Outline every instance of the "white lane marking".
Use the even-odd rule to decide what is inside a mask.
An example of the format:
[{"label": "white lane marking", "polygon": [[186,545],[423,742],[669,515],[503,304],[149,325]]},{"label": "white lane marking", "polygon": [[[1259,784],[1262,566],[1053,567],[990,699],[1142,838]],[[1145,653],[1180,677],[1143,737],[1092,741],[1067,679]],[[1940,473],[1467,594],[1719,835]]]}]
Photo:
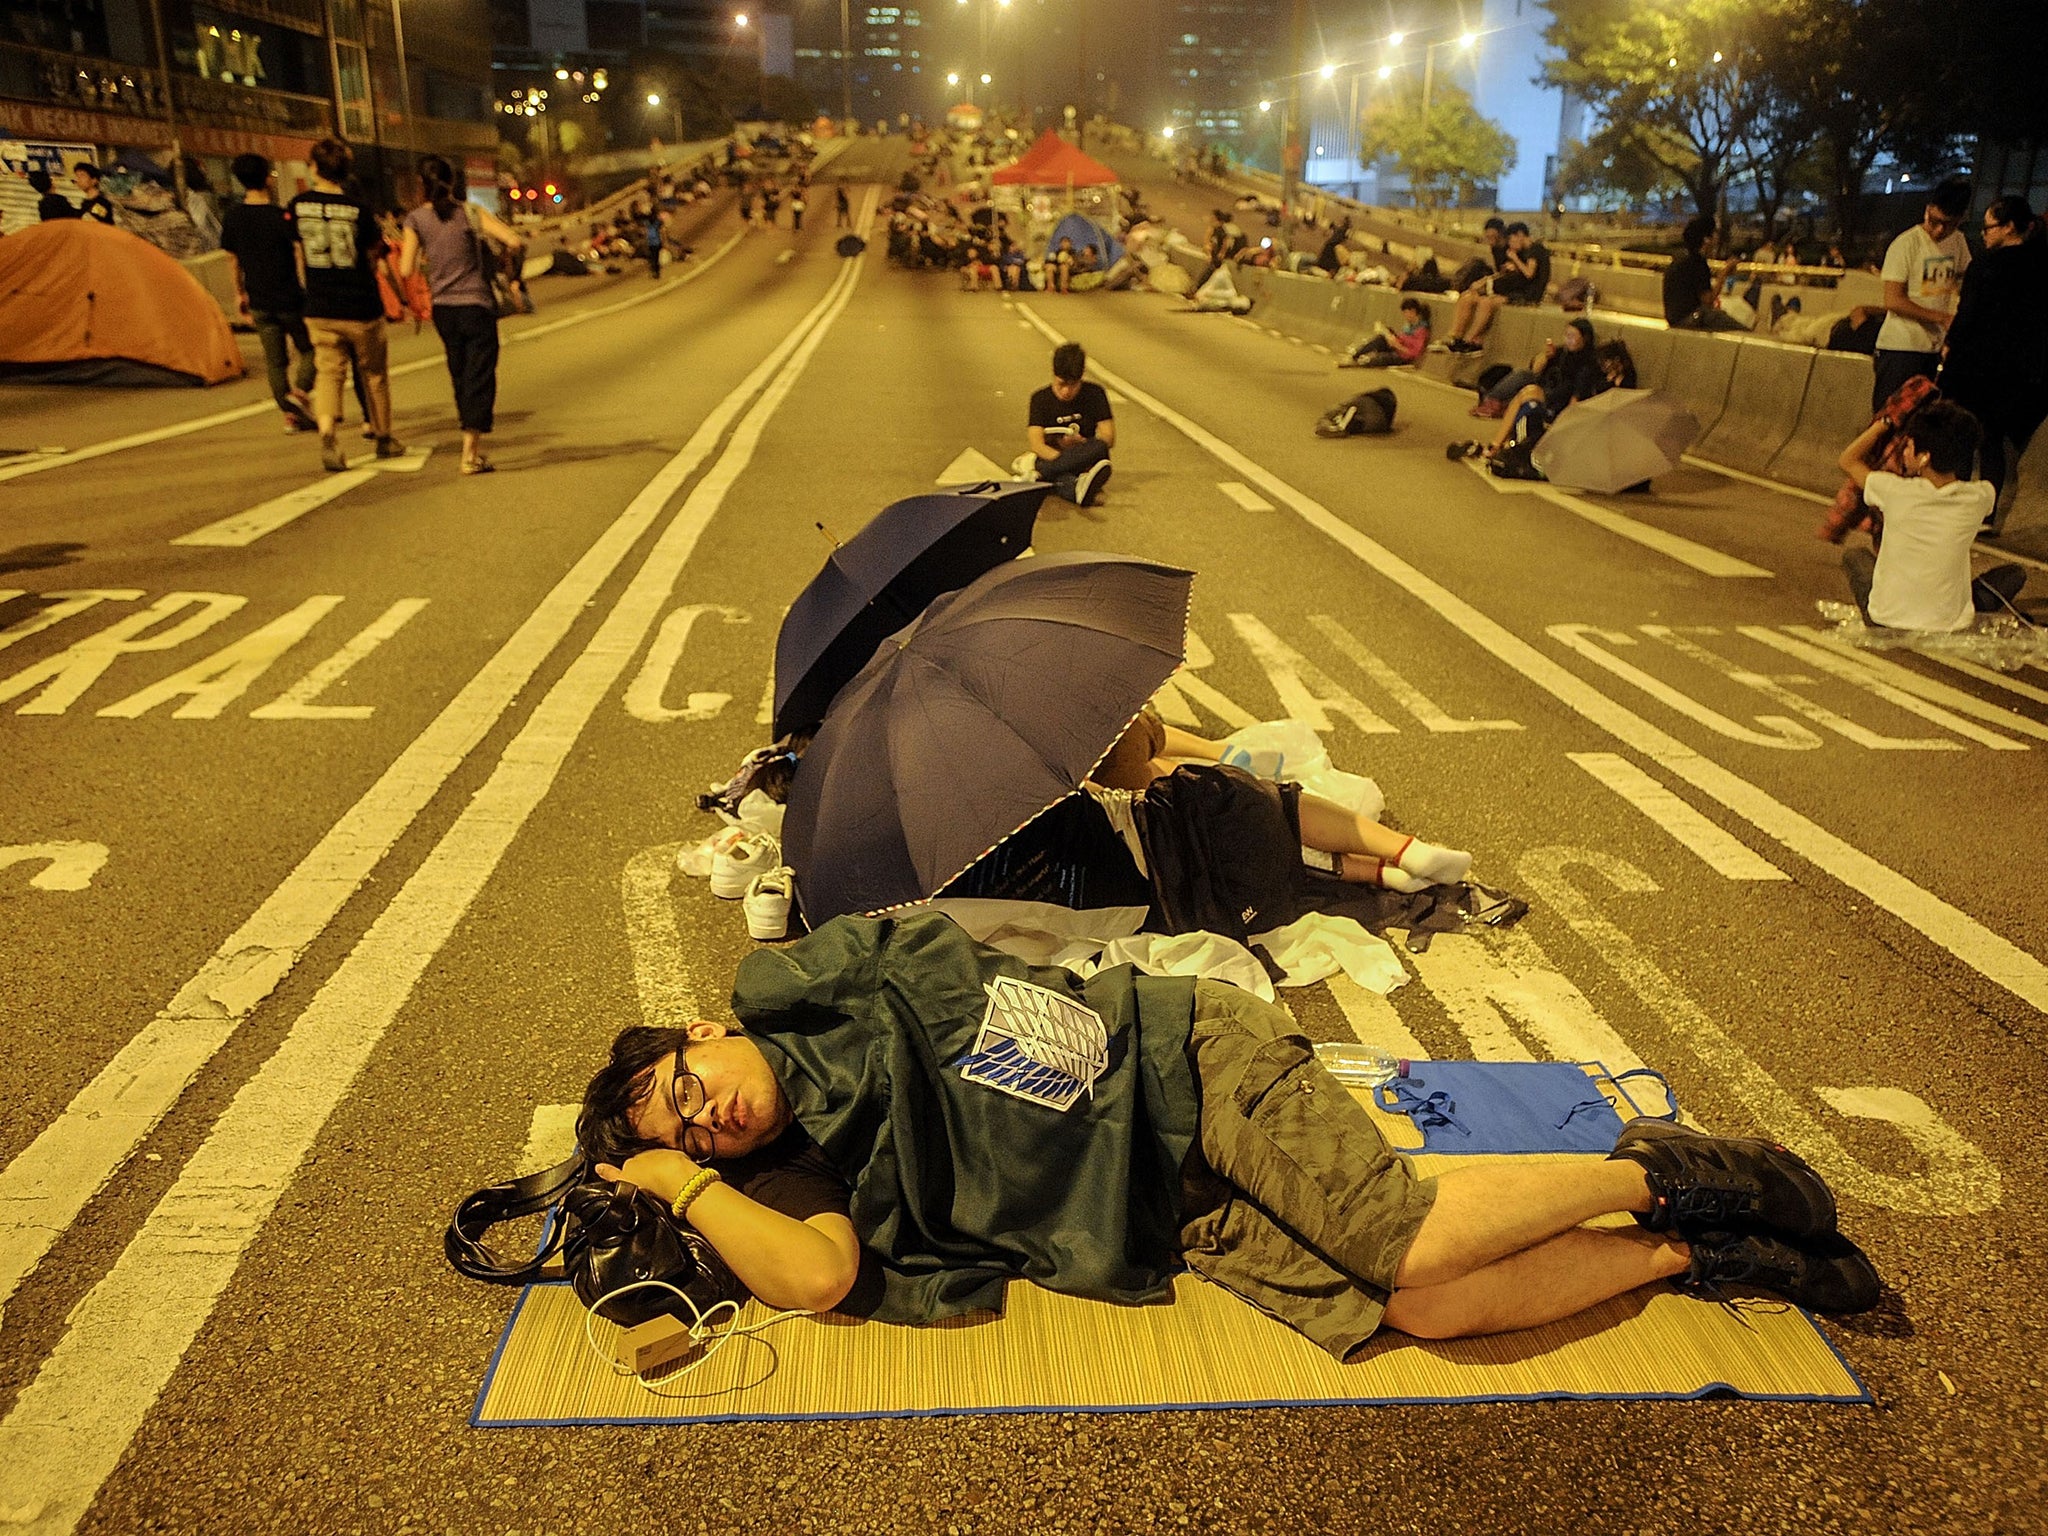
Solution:
[{"label": "white lane marking", "polygon": [[1599,1061],[1617,1073],[1643,1066],[1643,1061],[1539,947],[1532,936],[1519,928],[1495,935],[1439,935],[1426,952],[1411,957],[1425,984],[1464,1034],[1477,1060],[1524,1061],[1536,1059],[1522,1037],[1533,1039],[1557,1061]]},{"label": "white lane marking", "polygon": [[209,547],[244,547],[376,477],[370,468],[352,468],[303,486],[170,540],[173,545]]},{"label": "white lane marking", "polygon": [[74,840],[58,840],[34,844],[0,846],[0,871],[19,863],[42,861],[47,866],[29,878],[28,883],[34,889],[67,892],[87,889],[96,873],[104,866],[109,854],[108,846],[100,843]]},{"label": "white lane marking", "polygon": [[73,1310],[61,1338],[0,1425],[0,1509],[33,1510],[36,1532],[60,1536],[76,1527],[185,1354],[322,1128],[558,773],[592,714],[643,643],[703,531],[752,457],[764,429],[853,295],[863,260],[847,261],[805,335],[744,417],[587,646],[545,696],[452,826],[290,1027],[280,1047],[241,1089],[112,1269]]},{"label": "white lane marking", "polygon": [[1524,727],[1517,721],[1506,719],[1467,720],[1451,717],[1391,666],[1328,615],[1309,615],[1309,622],[1431,731],[1443,733],[1461,733],[1483,731],[1519,731]]},{"label": "white lane marking", "polygon": [[54,1121],[0,1173],[0,1305],[255,1007],[277,986],[463,761],[502,716],[682,485],[700,468],[746,404],[776,373],[834,301],[831,288],[730,395],[705,418],[687,444],[651,479],[512,636],[157,1016],[106,1065]]},{"label": "white lane marking", "polygon": [[1154,696],[1164,719],[1191,729],[1199,729],[1202,723],[1189,702],[1199,703],[1232,729],[1239,729],[1257,723],[1258,718],[1196,674],[1201,670],[1214,664],[1214,655],[1198,632],[1190,626],[1185,635],[1183,664]]},{"label": "white lane marking", "polygon": [[956,485],[991,480],[1005,480],[1010,478],[1008,469],[995,463],[991,458],[970,446],[962,451],[942,469],[934,483],[940,485]]},{"label": "white lane marking", "polygon": [[[1852,646],[1819,629],[1808,626],[1782,626],[1786,634],[1806,643],[1798,653],[1815,665],[1827,665],[1831,670],[1849,663],[1860,670],[1860,676],[1845,669],[1835,674],[1868,687],[1872,678],[1896,690],[2023,735],[2048,741],[2048,725],[1933,679],[1927,678],[1900,664]],[[2028,698],[2048,704],[2048,693],[1973,664],[1930,655],[1932,659]],[[1774,647],[1777,641],[1744,628],[1744,633]],[[1952,729],[1957,727],[1949,720],[1941,721]],[[2006,750],[2020,745],[2008,742]]]},{"label": "white lane marking", "polygon": [[373,705],[320,705],[314,701],[427,606],[428,598],[407,598],[393,603],[386,611],[291,686],[273,702],[250,711],[251,719],[367,719],[372,715]]},{"label": "white lane marking", "polygon": [[[46,607],[0,630],[0,650],[107,600],[134,601],[145,595],[142,589],[70,589],[37,594],[38,601],[53,599]],[[30,595],[20,590],[8,590],[0,599],[8,600]]]},{"label": "white lane marking", "polygon": [[1781,881],[1789,877],[1625,757],[1608,753],[1568,753],[1568,758],[1622,797],[1723,876],[1734,880]]},{"label": "white lane marking", "polygon": [[1900,738],[1883,735],[1846,718],[1786,686],[1789,681],[1812,683],[1817,680],[1802,674],[1773,677],[1750,670],[1693,639],[1692,635],[1717,635],[1721,632],[1713,626],[1695,626],[1684,632],[1670,626],[1647,624],[1639,626],[1640,631],[1709,669],[1719,672],[1738,684],[1750,688],[1799,715],[1869,750],[1960,751],[1960,745],[1945,738]]},{"label": "white lane marking", "polygon": [[1820,737],[1806,727],[1783,715],[1757,715],[1758,722],[1770,728],[1768,732],[1756,731],[1725,716],[1606,650],[1594,637],[1610,646],[1636,645],[1635,637],[1620,631],[1603,631],[1585,623],[1549,625],[1546,632],[1554,639],[1676,711],[1726,737],[1751,745],[1790,750],[1813,750],[1823,745]]},{"label": "white lane marking", "polygon": [[1994,1209],[2002,1200],[2002,1176],[1979,1149],[1948,1127],[1919,1097],[1895,1088],[1814,1089],[1845,1113],[1888,1120],[1926,1161],[1909,1175],[1884,1174],[1866,1166],[1617,926],[1569,877],[1575,867],[1591,870],[1621,893],[1652,893],[1660,887],[1636,866],[1606,853],[1569,846],[1532,849],[1517,865],[1518,879],[1599,953],[1659,1024],[1745,1105],[1763,1130],[1802,1153],[1841,1194],[1909,1214],[1958,1215]]},{"label": "white lane marking", "polygon": [[[1892,705],[1997,751],[2029,751],[2026,745],[1973,724],[1950,711],[1925,700],[1924,692],[1938,690],[1964,700],[1970,714],[1989,713],[1992,718],[2048,739],[2048,729],[1937,683],[1925,683],[1924,688],[1896,687],[1859,655],[1838,653],[1831,648],[1813,645],[1763,626],[1738,626],[1738,632],[1762,645],[1784,653],[1877,696]],[[1917,682],[1925,682],[1902,668],[1894,669]]]},{"label": "white lane marking", "polygon": [[[1971,917],[1605,695],[1403,559],[1182,414],[1097,364],[1097,370],[1159,419],[1168,423],[1240,476],[1293,509],[1303,520],[1433,611],[1490,654],[1605,731],[1690,784],[1910,926],[1986,978],[2039,1009],[2048,1012],[2048,965]],[[1067,339],[1021,304],[1039,331],[1057,344]]]},{"label": "white lane marking", "polygon": [[1274,510],[1272,503],[1266,501],[1241,482],[1233,481],[1218,482],[1218,488],[1226,497],[1240,508],[1248,512],[1268,512]]},{"label": "white lane marking", "polygon": [[1369,734],[1396,733],[1398,729],[1286,643],[1252,613],[1230,613],[1228,619],[1276,691],[1284,717],[1308,722],[1319,734],[1333,731],[1332,712],[1347,718],[1361,731]]},{"label": "white lane marking", "polygon": [[1390,998],[1369,990],[1340,971],[1326,980],[1326,986],[1344,1014],[1358,1040],[1401,1059],[1416,1061],[1429,1059],[1429,1054],[1421,1041],[1407,1028]]},{"label": "white lane marking", "polygon": [[[265,400],[249,405],[105,441],[25,463],[0,466],[0,482],[195,433],[276,411],[275,402]],[[620,300],[506,334],[502,345],[516,345],[644,303],[678,289],[700,275],[738,245],[745,230],[740,231],[679,278]],[[443,355],[434,355],[390,368],[391,378],[446,366]]]},{"label": "white lane marking", "polygon": [[136,718],[175,698],[184,697],[187,701],[171,714],[173,719],[213,719],[251,687],[268,668],[344,600],[338,595],[314,596],[242,639],[160,681],[98,711],[99,717]]},{"label": "white lane marking", "polygon": [[[135,613],[0,682],[0,702],[8,701],[44,683],[42,691],[15,712],[24,715],[61,715],[122,656],[172,649],[213,627],[243,607],[248,599],[237,595],[183,591],[168,593],[149,608]],[[199,610],[153,633],[148,633],[152,626],[187,607]]]},{"label": "white lane marking", "polygon": [[677,875],[675,860],[685,844],[673,843],[646,848],[629,858],[621,876],[621,907],[644,1025],[660,1028],[684,1028],[699,1017],[696,989],[693,985],[687,961],[694,949],[684,944],[678,927],[672,890]]},{"label": "white lane marking", "polygon": [[629,716],[647,723],[700,722],[716,718],[733,696],[720,692],[691,692],[682,708],[671,708],[663,703],[664,693],[697,619],[708,613],[717,613],[726,625],[749,623],[749,615],[739,610],[717,604],[691,604],[677,609],[664,619],[641,667],[625,691],[623,705]]},{"label": "white lane marking", "polygon": [[515,1167],[515,1177],[543,1171],[566,1160],[576,1149],[575,1124],[580,1104],[539,1104],[533,1110],[525,1143]]},{"label": "white lane marking", "polygon": [[[1918,652],[1929,660],[2032,701],[2048,704],[2048,691],[2033,686],[2008,675],[1980,665],[1937,653]],[[1809,635],[1823,643],[1829,643],[1820,631],[1799,627],[1788,627],[1788,632]]]},{"label": "white lane marking", "polygon": [[1721,578],[1771,578],[1773,573],[1689,539],[1550,486],[1538,486],[1537,496],[1601,527],[1710,576]]},{"label": "white lane marking", "polygon": [[375,456],[374,450],[365,451],[348,459],[349,469],[369,469],[382,473],[416,473],[423,469],[434,452],[432,444],[411,449],[396,457],[380,459]]}]

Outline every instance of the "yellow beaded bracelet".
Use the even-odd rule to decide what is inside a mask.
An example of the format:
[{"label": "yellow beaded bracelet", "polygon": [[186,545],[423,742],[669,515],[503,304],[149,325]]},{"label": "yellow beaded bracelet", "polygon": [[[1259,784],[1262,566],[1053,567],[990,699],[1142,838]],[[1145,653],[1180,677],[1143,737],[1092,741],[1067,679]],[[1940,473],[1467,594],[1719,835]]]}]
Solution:
[{"label": "yellow beaded bracelet", "polygon": [[685,1219],[688,1208],[703,1192],[714,1184],[722,1181],[722,1176],[717,1169],[707,1167],[701,1169],[686,1183],[672,1204],[672,1214],[679,1220]]}]

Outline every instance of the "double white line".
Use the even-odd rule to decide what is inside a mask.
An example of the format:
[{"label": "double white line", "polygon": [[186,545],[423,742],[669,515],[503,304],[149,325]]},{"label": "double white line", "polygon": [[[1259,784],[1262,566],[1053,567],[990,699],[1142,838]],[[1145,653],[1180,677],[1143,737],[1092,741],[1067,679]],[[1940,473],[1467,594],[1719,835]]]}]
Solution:
[{"label": "double white line", "polygon": [[[762,432],[851,298],[865,258],[847,261],[822,300],[714,412],[491,661],[153,1023],[0,1178],[0,1298],[7,1294],[163,1115],[192,1077],[286,972],[505,709],[636,541],[738,417],[731,439],[680,508],[594,637],[536,708],[483,787],[290,1028],[281,1046],[237,1095],[117,1263],[72,1313],[65,1333],[0,1427],[0,1521],[45,1536],[70,1533],[110,1474],[332,1112],[548,788],[593,711],[640,648],[714,513],[751,460]],[[872,189],[860,223],[872,218]]]}]

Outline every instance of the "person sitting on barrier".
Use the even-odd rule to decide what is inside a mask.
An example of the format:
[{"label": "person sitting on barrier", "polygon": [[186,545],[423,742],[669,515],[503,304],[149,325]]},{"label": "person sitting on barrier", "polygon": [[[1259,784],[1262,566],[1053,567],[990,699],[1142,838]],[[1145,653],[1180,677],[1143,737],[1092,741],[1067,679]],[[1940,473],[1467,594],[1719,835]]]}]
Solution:
[{"label": "person sitting on barrier", "polygon": [[1507,250],[1506,222],[1493,216],[1486,221],[1482,231],[1486,252],[1463,263],[1451,277],[1447,291],[1462,293],[1482,284],[1501,270],[1505,263]]},{"label": "person sitting on barrier", "polygon": [[1905,476],[1871,468],[1871,459],[1891,425],[1882,415],[1840,455],[1840,466],[1883,520],[1874,531],[1876,550],[1845,549],[1842,563],[1854,598],[1868,623],[1898,629],[1951,632],[1970,626],[1976,613],[2010,610],[2024,583],[2025,572],[2017,563],[1997,566],[1972,579],[1970,557],[1974,541],[1996,498],[1989,482],[1967,479],[1980,444],[1981,428],[1971,413],[1950,401],[1936,400],[1918,409],[1903,425]]},{"label": "person sitting on barrier", "polygon": [[1110,456],[1117,432],[1108,395],[1101,385],[1085,379],[1086,355],[1080,343],[1064,342],[1052,354],[1052,382],[1031,395],[1027,431],[1035,478],[1056,483],[1062,496],[1078,505],[1091,505],[1111,476]]},{"label": "person sitting on barrier", "polygon": [[[600,1176],[644,1190],[705,1239],[763,1305],[919,1324],[1001,1304],[1009,1280],[1124,1305],[1170,1301],[1174,1272],[1187,1268],[1274,1316],[1341,1361],[1383,1327],[1424,1339],[1478,1336],[1550,1324],[1659,1279],[1719,1301],[1728,1286],[1763,1289],[1815,1310],[1853,1312],[1876,1305],[1882,1286],[1868,1258],[1837,1231],[1837,1201],[1820,1174],[1771,1141],[1712,1137],[1660,1119],[1630,1121],[1607,1159],[1486,1160],[1425,1177],[1392,1148],[1284,1010],[1224,983],[1109,968],[1085,979],[980,945],[941,913],[835,919],[790,946],[752,952],[737,968],[730,1021],[623,1030],[583,1094],[576,1139]],[[1627,1212],[1634,1227],[1586,1226]]]},{"label": "person sitting on barrier", "polygon": [[1373,334],[1354,345],[1339,361],[1338,366],[1384,368],[1410,365],[1419,362],[1429,343],[1430,331],[1430,313],[1427,306],[1413,296],[1407,296],[1400,301],[1401,325],[1398,330],[1389,328],[1384,322],[1377,323]]},{"label": "person sitting on barrier", "polygon": [[1731,257],[1717,279],[1709,263],[1717,253],[1718,238],[1714,216],[1702,213],[1687,223],[1682,233],[1686,253],[1670,262],[1662,279],[1662,302],[1667,325],[1674,329],[1719,330],[1744,330],[1740,322],[1720,309],[1719,300],[1722,284],[1734,274],[1738,262]]},{"label": "person sitting on barrier", "polygon": [[1460,295],[1445,350],[1458,354],[1482,350],[1482,339],[1498,311],[1509,304],[1528,306],[1539,304],[1548,292],[1552,260],[1546,247],[1534,239],[1526,223],[1518,221],[1507,226],[1507,249],[1501,271]]}]

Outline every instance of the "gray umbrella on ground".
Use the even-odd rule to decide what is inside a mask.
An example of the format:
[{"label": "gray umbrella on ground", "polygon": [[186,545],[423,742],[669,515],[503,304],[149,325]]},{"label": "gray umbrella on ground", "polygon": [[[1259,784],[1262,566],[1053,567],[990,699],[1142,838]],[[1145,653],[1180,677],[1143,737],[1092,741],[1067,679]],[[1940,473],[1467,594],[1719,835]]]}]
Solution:
[{"label": "gray umbrella on ground", "polygon": [[1699,435],[1701,426],[1679,399],[1657,391],[1612,389],[1567,407],[1533,450],[1532,462],[1552,484],[1602,493],[1615,493],[1671,470]]}]

